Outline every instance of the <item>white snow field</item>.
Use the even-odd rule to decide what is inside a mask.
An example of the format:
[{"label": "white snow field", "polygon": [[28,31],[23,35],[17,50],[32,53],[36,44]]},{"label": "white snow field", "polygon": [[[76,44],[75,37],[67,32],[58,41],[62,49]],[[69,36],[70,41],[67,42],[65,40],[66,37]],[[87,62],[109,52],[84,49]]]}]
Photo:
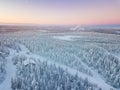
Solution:
[{"label": "white snow field", "polygon": [[76,38],[80,38],[80,36],[69,36],[65,35],[67,36],[53,36],[53,38],[61,40],[72,41]]},{"label": "white snow field", "polygon": [[[20,31],[12,33],[7,33],[3,35],[0,36],[0,43],[3,43],[3,46],[9,50],[9,52],[8,56],[4,56],[6,60],[6,62],[4,62],[4,66],[0,66],[0,69],[2,72],[3,68],[6,73],[3,73],[5,78],[0,84],[0,90],[120,90],[120,37],[119,35],[90,32],[81,32],[57,33],[51,33],[49,32],[41,33],[41,30],[31,31]],[[4,50],[0,49],[1,52],[3,53]],[[0,60],[0,64],[4,61]],[[1,55],[0,57],[2,57],[2,53]]]},{"label": "white snow field", "polygon": [[0,90],[11,90],[11,79],[14,75],[15,77],[16,68],[13,64],[12,62],[12,58],[15,54],[16,52],[14,50],[10,49],[10,54],[7,58],[6,71],[6,75],[5,79],[1,85],[0,86]]}]

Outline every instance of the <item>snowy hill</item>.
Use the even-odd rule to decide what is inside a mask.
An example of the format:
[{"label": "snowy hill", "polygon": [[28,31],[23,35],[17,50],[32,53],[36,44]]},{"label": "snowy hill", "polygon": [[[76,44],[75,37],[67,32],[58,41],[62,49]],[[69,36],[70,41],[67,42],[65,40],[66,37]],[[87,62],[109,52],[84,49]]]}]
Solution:
[{"label": "snowy hill", "polygon": [[88,32],[82,32],[78,33],[74,32],[64,33],[48,33],[44,34],[37,30],[37,32],[35,31],[21,31],[13,33],[8,33],[0,36],[0,90],[119,90],[120,88],[120,53],[120,39],[119,41],[120,36],[119,35],[117,36],[113,34],[107,34]]}]

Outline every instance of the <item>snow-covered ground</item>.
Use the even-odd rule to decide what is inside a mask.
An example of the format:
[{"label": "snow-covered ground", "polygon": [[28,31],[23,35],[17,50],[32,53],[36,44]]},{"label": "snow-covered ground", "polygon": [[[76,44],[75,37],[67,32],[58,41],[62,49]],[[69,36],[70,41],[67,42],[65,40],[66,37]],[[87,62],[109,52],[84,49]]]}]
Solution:
[{"label": "snow-covered ground", "polygon": [[[92,76],[94,77],[85,74],[69,67],[58,63],[51,61],[45,59],[47,58],[38,55],[36,54],[30,53],[30,52],[24,45],[20,45],[20,46],[22,50],[18,53],[14,50],[10,49],[10,54],[7,58],[6,72],[7,72],[6,78],[2,84],[0,86],[0,90],[11,90],[11,78],[14,77],[16,71],[16,67],[14,66],[12,61],[12,57],[16,55],[16,54],[28,56],[26,57],[31,58],[35,58],[35,60],[40,60],[42,62],[47,61],[49,65],[50,64],[54,64],[58,67],[60,66],[61,68],[65,70],[67,69],[68,72],[72,75],[76,75],[76,73],[77,73],[79,77],[84,78],[82,79],[88,78],[88,82],[89,81],[94,84],[96,84],[104,90],[111,90],[109,89],[114,87],[112,87],[105,82],[98,74],[97,72],[93,71],[92,71],[94,75]],[[27,64],[27,61],[23,62],[26,64]]]},{"label": "snow-covered ground", "polygon": [[70,36],[67,35],[63,36],[53,36],[54,39],[63,40],[70,41],[74,41],[74,39],[81,38],[81,36]]},{"label": "snow-covered ground", "polygon": [[15,76],[16,68],[13,64],[12,59],[13,56],[15,56],[16,52],[15,50],[9,49],[10,50],[10,54],[7,58],[6,71],[6,76],[4,81],[2,81],[4,82],[0,84],[0,90],[11,90],[11,78]]},{"label": "snow-covered ground", "polygon": [[[20,45],[21,51],[17,52],[15,51],[17,50],[9,49],[11,54],[7,57],[6,72],[7,73],[4,81],[0,85],[0,90],[10,90],[11,88],[11,78],[14,77],[17,70],[15,65],[13,65],[12,58],[17,55],[25,55],[28,59],[23,62],[25,66],[26,65],[30,63],[35,63],[38,62],[39,64],[39,59],[42,63],[43,62],[47,61],[48,65],[54,64],[57,66],[55,67],[60,67],[64,70],[66,70],[66,68],[70,75],[74,75],[75,77],[76,73],[77,73],[80,78],[86,79],[87,78],[89,82],[96,85],[104,90],[110,90],[110,88],[114,88],[114,90],[120,90],[115,88],[112,85],[105,80],[106,78],[99,73],[98,73],[97,69],[94,68],[89,66],[90,65],[83,61],[81,56],[78,56],[82,54],[76,54],[80,52],[79,50],[83,50],[79,45],[83,46],[84,47],[88,46],[88,47],[92,45],[88,43],[92,41],[92,42],[97,42],[91,47],[89,47],[93,49],[90,50],[95,50],[95,52],[93,52],[91,51],[90,53],[95,53],[99,55],[102,52],[107,55],[108,53],[109,57],[111,55],[116,58],[120,60],[120,56],[110,52],[106,49],[103,47],[97,45],[98,41],[103,42],[99,44],[101,44],[108,40],[108,43],[111,43],[112,42],[116,40],[117,41],[115,36],[108,38],[108,37],[103,40],[104,38],[99,34],[98,33],[98,38],[97,35],[93,35],[92,39],[90,34],[88,38],[87,35],[77,35],[73,34],[67,35],[63,34],[51,35],[50,36],[46,34],[47,35],[42,37],[38,34],[42,31],[37,31],[26,33],[24,33],[23,37],[21,36],[23,32],[24,31],[17,33],[19,34],[14,33],[14,34],[12,37],[16,39],[17,42],[17,40],[24,44],[18,44]],[[52,57],[52,55],[56,55],[55,53],[65,56],[62,54],[68,55],[68,57],[72,56],[75,57],[71,59],[75,59],[81,62],[80,64],[86,69],[91,71],[92,73],[92,75],[87,74],[78,70],[78,68],[75,68],[71,66],[52,60],[49,58],[47,56],[48,55]],[[87,37],[88,41],[88,42],[84,44],[81,43],[80,40],[84,41]],[[88,48],[86,51],[83,51],[87,57],[87,54],[88,56],[90,55],[85,53],[89,52],[89,50]],[[37,53],[35,52],[39,52],[42,51],[43,53],[41,56],[41,53]],[[36,59],[35,60],[35,62],[31,59],[32,58]],[[102,51],[99,53],[98,49]],[[59,56],[55,56],[57,57],[58,60],[59,58]],[[8,37],[10,37],[10,34],[8,34]],[[64,49],[59,49],[58,47],[62,48]],[[73,66],[75,60],[73,60]],[[71,43],[74,41],[74,44]],[[118,48],[119,50],[119,46],[118,44]],[[46,56],[43,55],[45,53]],[[102,57],[99,59],[103,59]],[[92,65],[94,64],[96,63],[92,63]],[[104,55],[100,55],[103,56],[104,58]],[[76,41],[77,39],[78,41],[78,42]],[[34,51],[34,52],[32,51],[33,49]],[[66,57],[65,60],[67,60]],[[89,45],[84,45],[87,44]],[[76,47],[78,48],[74,48],[75,47]],[[95,38],[96,36],[97,38]],[[60,44],[59,42],[60,40]],[[86,49],[85,47],[84,49]],[[45,51],[46,49],[46,53]],[[62,59],[61,57],[60,59]],[[110,60],[112,60],[111,58]],[[69,64],[68,62],[67,64]],[[34,37],[31,37],[32,36]],[[21,37],[23,38],[20,38]],[[68,42],[69,41],[71,42]],[[55,49],[56,48],[58,49]],[[77,50],[78,49],[78,52]],[[60,50],[62,51],[59,51]],[[55,51],[57,52],[54,52]],[[51,54],[48,54],[49,53]]]},{"label": "snow-covered ground", "polygon": [[[63,69],[66,70],[66,68],[68,72],[72,75],[76,75],[76,73],[77,73],[79,77],[84,78],[82,79],[88,78],[88,82],[89,81],[94,84],[95,84],[99,85],[97,86],[100,87],[104,90],[110,90],[110,88],[114,88],[113,87],[107,84],[102,78],[102,76],[101,78],[97,72],[92,70],[93,74],[93,77],[85,74],[76,70],[64,65],[54,62],[53,62],[50,60],[45,60],[47,59],[43,57],[32,53],[28,54],[30,55],[27,54],[27,57],[32,57],[36,59],[37,60],[39,60],[43,62],[46,61],[49,63],[47,64],[55,64],[58,68],[59,66]],[[30,52],[25,46],[21,45],[22,49],[23,53],[22,51],[23,54],[29,52]]]}]

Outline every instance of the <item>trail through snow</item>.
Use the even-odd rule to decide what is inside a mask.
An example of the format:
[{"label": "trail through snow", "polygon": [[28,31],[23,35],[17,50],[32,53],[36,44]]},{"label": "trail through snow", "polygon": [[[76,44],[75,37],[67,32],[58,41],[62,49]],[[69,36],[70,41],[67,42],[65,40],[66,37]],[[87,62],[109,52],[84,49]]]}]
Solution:
[{"label": "trail through snow", "polygon": [[14,56],[16,52],[14,50],[10,49],[10,53],[8,57],[5,59],[7,59],[6,70],[6,76],[4,81],[2,81],[4,82],[0,84],[0,90],[11,90],[11,77],[15,76],[16,68],[13,64],[12,61],[12,57]]},{"label": "trail through snow", "polygon": [[17,54],[26,55],[28,58],[31,57],[36,59],[36,63],[39,59],[41,62],[47,61],[48,64],[51,65],[49,64],[54,64],[58,67],[60,67],[65,70],[67,69],[68,72],[72,75],[76,75],[76,73],[77,73],[79,77],[84,78],[82,79],[88,78],[88,81],[94,84],[97,84],[99,88],[100,86],[102,89],[103,90],[110,90],[110,88],[114,88],[113,87],[109,85],[95,72],[92,74],[94,74],[93,77],[78,71],[75,69],[69,67],[65,65],[59,64],[61,63],[54,62],[50,60],[45,60],[47,59],[41,56],[36,54],[30,53],[29,49],[27,49],[24,45],[20,45],[21,49],[22,50],[18,53],[14,50],[10,49],[10,54],[7,58],[6,70],[7,74],[5,79],[1,85],[0,83],[0,90],[11,90],[11,76],[12,78],[15,74],[16,70],[16,66],[13,65],[12,61],[12,57],[16,55]]},{"label": "trail through snow", "polygon": [[[114,88],[113,87],[109,85],[104,81],[102,77],[100,77],[100,76],[97,72],[92,70],[93,75],[94,73],[93,77],[78,71],[75,69],[69,67],[65,65],[59,64],[61,63],[54,62],[50,60],[45,60],[47,59],[39,55],[31,53],[25,55],[28,57],[31,57],[36,59],[36,61],[39,60],[42,62],[47,61],[47,62],[49,65],[54,64],[58,67],[60,67],[64,70],[68,69],[66,70],[72,75],[76,75],[76,73],[77,73],[79,77],[84,78],[82,79],[88,78],[88,81],[94,84],[97,84],[99,88],[100,86],[102,89],[103,90],[110,90],[110,88]],[[22,53],[20,54],[24,54],[30,52],[24,45],[21,45]],[[114,90],[116,90],[115,87]]]}]

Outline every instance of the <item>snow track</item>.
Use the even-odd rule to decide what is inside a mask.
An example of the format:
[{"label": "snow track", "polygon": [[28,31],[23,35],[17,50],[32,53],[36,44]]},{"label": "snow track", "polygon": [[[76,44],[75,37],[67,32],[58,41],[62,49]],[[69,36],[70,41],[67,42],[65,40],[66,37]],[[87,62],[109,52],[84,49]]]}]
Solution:
[{"label": "snow track", "polygon": [[12,61],[12,57],[14,56],[16,52],[14,50],[10,49],[10,53],[8,57],[5,59],[7,59],[6,70],[6,76],[4,81],[2,81],[4,82],[0,84],[0,90],[11,90],[11,77],[15,76],[16,68],[13,64]]},{"label": "snow track", "polygon": [[99,85],[97,86],[103,89],[101,90],[110,90],[110,88],[114,88],[113,87],[109,85],[104,81],[102,77],[100,77],[98,73],[96,71],[92,70],[93,76],[93,77],[78,71],[75,69],[69,67],[65,65],[63,65],[59,63],[54,62],[50,60],[45,60],[47,59],[36,54],[31,53],[27,54],[26,53],[30,52],[24,45],[20,45],[22,50],[21,54],[26,54],[27,57],[30,57],[35,58],[36,62],[39,60],[42,62],[48,61],[47,62],[49,65],[54,64],[58,67],[60,67],[65,70],[67,69],[67,70],[71,75],[75,75],[78,74],[78,76],[84,79],[87,78],[89,82],[93,83],[94,84]]},{"label": "snow track", "polygon": [[[101,90],[110,90],[110,88],[114,88],[113,87],[107,84],[98,74],[98,73],[93,70],[92,71],[94,75],[92,76],[90,76],[81,72],[77,71],[77,70],[61,64],[59,63],[54,62],[50,60],[47,60],[47,59],[36,54],[30,53],[30,52],[24,45],[20,45],[21,49],[22,50],[18,53],[14,50],[10,49],[10,54],[7,58],[7,62],[6,69],[7,74],[5,79],[1,85],[0,83],[0,90],[11,90],[11,78],[15,75],[16,69],[17,68],[13,65],[12,58],[12,57],[16,55],[16,54],[28,56],[26,57],[30,58],[34,58],[36,61],[37,63],[40,59],[41,62],[47,61],[47,62],[49,65],[54,64],[57,66],[55,67],[60,67],[65,70],[67,69],[67,70],[71,75],[75,75],[78,74],[78,76],[84,79],[87,78],[89,82],[91,82],[93,84],[99,85],[97,86],[103,89]],[[87,68],[89,68],[88,66]]]}]

